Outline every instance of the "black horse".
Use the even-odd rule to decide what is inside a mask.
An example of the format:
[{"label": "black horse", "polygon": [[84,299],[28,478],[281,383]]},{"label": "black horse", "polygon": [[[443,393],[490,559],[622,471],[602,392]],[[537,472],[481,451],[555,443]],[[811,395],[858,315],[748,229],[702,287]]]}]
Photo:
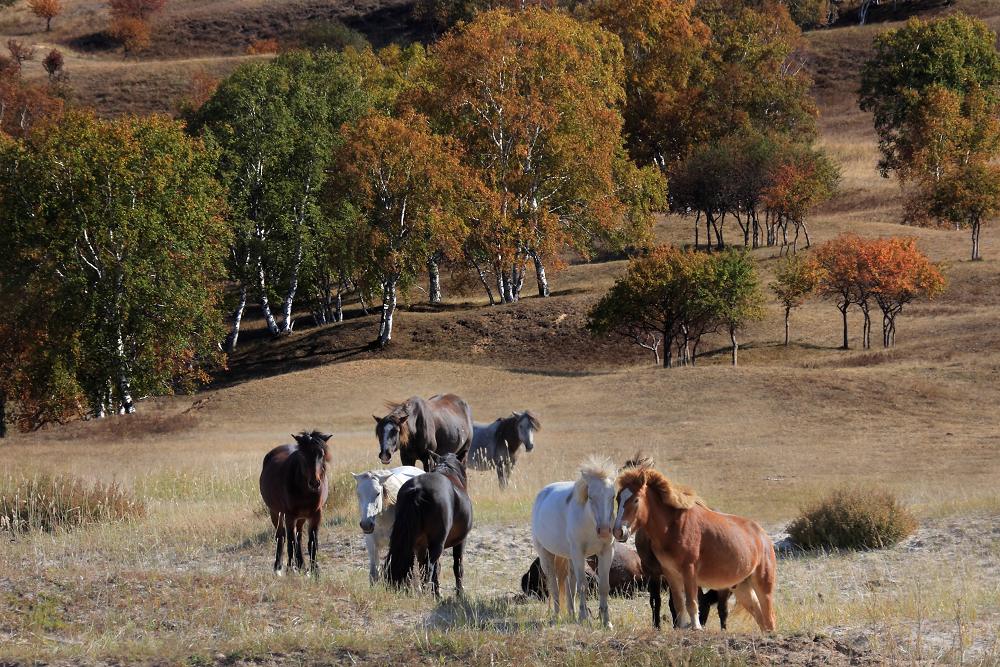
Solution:
[{"label": "black horse", "polygon": [[413,568],[415,555],[426,552],[427,564],[435,596],[440,598],[439,577],[439,562],[444,549],[452,548],[457,595],[463,596],[463,556],[465,541],[473,525],[472,503],[468,494],[465,461],[468,450],[467,445],[456,453],[439,457],[431,451],[430,458],[435,464],[431,472],[412,478],[401,487],[397,495],[396,514],[390,538],[387,574],[390,584],[398,588],[406,583]]}]

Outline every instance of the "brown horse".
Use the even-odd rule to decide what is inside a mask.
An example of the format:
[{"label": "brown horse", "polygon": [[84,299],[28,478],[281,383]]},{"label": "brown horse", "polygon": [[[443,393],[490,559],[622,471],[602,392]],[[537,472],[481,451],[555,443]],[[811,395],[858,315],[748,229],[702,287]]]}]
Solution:
[{"label": "brown horse", "polygon": [[403,465],[414,465],[418,460],[422,462],[425,471],[430,469],[430,452],[442,456],[470,447],[473,433],[471,410],[464,400],[454,394],[434,395],[426,400],[419,397],[412,397],[401,403],[387,403],[390,413],[381,418],[373,416],[376,423],[375,431],[380,445],[379,460],[387,465],[397,450]]},{"label": "brown horse", "polygon": [[314,431],[292,435],[297,444],[281,445],[271,450],[264,458],[259,484],[261,495],[269,510],[277,544],[274,568],[276,574],[282,575],[282,548],[287,539],[287,566],[291,567],[294,555],[296,568],[301,569],[304,564],[302,549],[302,531],[305,521],[309,521],[308,551],[310,559],[310,571],[317,569],[318,532],[323,506],[328,496],[327,467],[330,457],[326,444],[331,435]]},{"label": "brown horse", "polygon": [[[634,597],[637,592],[646,588],[647,578],[643,571],[642,564],[635,549],[628,545],[620,543],[615,543],[609,578],[609,595],[621,597]],[[548,597],[548,590],[544,573],[541,567],[540,559],[536,558],[522,578],[521,587],[524,595],[544,599]],[[597,555],[587,558],[586,573],[589,593],[597,592]]]},{"label": "brown horse", "polygon": [[615,538],[625,542],[630,531],[644,532],[670,587],[672,601],[679,612],[677,626],[701,628],[698,606],[699,586],[717,590],[733,588],[739,604],[749,611],[763,631],[774,631],[776,624],[773,602],[776,573],[776,561],[773,544],[764,530],[755,521],[709,510],[694,493],[676,486],[656,470],[646,466],[624,470],[618,477],[618,508],[614,529]]}]

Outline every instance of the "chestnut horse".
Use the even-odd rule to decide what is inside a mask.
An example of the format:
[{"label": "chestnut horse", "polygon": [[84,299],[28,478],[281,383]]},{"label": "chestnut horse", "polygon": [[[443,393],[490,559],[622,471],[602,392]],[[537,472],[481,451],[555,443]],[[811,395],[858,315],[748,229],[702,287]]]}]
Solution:
[{"label": "chestnut horse", "polygon": [[434,395],[427,400],[414,396],[401,403],[387,403],[390,413],[381,418],[373,415],[376,425],[376,435],[380,445],[379,460],[387,465],[398,449],[402,465],[413,466],[419,459],[426,471],[430,469],[430,452],[441,456],[470,447],[473,434],[473,425],[470,408],[464,400],[453,394]]},{"label": "chestnut horse", "polygon": [[296,444],[281,445],[271,450],[264,458],[259,484],[261,495],[269,510],[277,544],[274,568],[276,574],[282,575],[282,548],[287,539],[287,566],[291,567],[294,555],[296,568],[301,569],[304,564],[302,549],[302,531],[305,521],[309,521],[308,551],[310,559],[310,571],[317,569],[318,532],[323,506],[328,496],[327,468],[330,458],[326,443],[331,436],[317,431],[293,434]]},{"label": "chestnut horse", "polygon": [[678,611],[678,627],[701,628],[698,606],[699,586],[717,590],[732,588],[740,605],[747,609],[763,631],[774,631],[776,624],[773,601],[776,578],[776,560],[773,544],[764,530],[755,521],[709,510],[694,493],[675,486],[663,475],[649,466],[624,470],[618,477],[617,513],[614,528],[615,538],[625,542],[630,531],[645,532],[651,548],[670,586],[672,600]]}]

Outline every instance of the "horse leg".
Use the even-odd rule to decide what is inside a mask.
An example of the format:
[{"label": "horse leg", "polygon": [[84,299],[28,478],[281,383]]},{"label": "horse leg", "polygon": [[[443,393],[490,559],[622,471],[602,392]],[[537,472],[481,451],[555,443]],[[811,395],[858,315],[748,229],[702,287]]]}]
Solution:
[{"label": "horse leg", "polygon": [[775,583],[773,560],[769,568],[766,561],[751,577],[751,585],[756,593],[761,613],[761,629],[767,632],[773,632],[776,627],[776,620],[773,599],[773,594]]},{"label": "horse leg", "polygon": [[300,572],[304,567],[304,561],[302,549],[302,538],[303,528],[305,523],[305,519],[300,519],[295,522],[295,551],[296,567]]},{"label": "horse leg", "polygon": [[728,614],[728,601],[732,593],[731,589],[725,589],[718,591],[717,610],[719,618],[721,629],[726,630]]},{"label": "horse leg", "polygon": [[611,629],[612,625],[610,621],[609,614],[610,571],[613,557],[613,543],[607,545],[605,549],[598,555],[598,581],[599,603],[599,613],[600,619],[605,628]]},{"label": "horse leg", "polygon": [[431,573],[431,565],[428,558],[428,551],[426,548],[419,550],[417,557],[420,577],[421,587],[425,586],[430,583]]},{"label": "horse leg", "polygon": [[694,565],[693,564],[686,569],[684,576],[684,589],[686,601],[686,609],[694,629],[698,630],[702,629],[698,605],[700,590],[696,578]]},{"label": "horse leg", "polygon": [[550,604],[552,606],[554,619],[558,619],[560,611],[560,592],[559,575],[556,567],[554,555],[543,548],[536,542],[535,545],[539,558],[539,563],[542,570],[542,575],[545,580],[548,589]]},{"label": "horse leg", "polygon": [[464,597],[463,580],[464,570],[463,565],[464,545],[464,541],[453,545],[453,570],[456,583],[456,594],[459,598]]},{"label": "horse leg", "polygon": [[443,550],[443,543],[434,542],[428,546],[428,558],[430,563],[431,573],[431,578],[433,590],[436,599],[440,600],[439,571],[439,563]]},{"label": "horse leg", "polygon": [[309,525],[309,534],[308,539],[310,563],[310,572],[318,572],[317,558],[318,554],[318,532],[321,519],[321,513],[317,512],[310,518]]},{"label": "horse leg", "polygon": [[282,576],[282,553],[284,545],[285,530],[284,523],[284,517],[282,513],[277,513],[271,512],[272,523],[275,528],[276,554],[274,564],[274,571],[278,576]]},{"label": "horse leg", "polygon": [[718,602],[718,592],[714,590],[703,591],[699,589],[698,598],[698,604],[699,618],[702,628],[706,628],[712,606]]},{"label": "horse leg", "polygon": [[378,557],[378,546],[376,542],[376,538],[374,534],[367,534],[365,537],[365,543],[369,561],[369,572],[370,584],[374,585],[378,579],[379,572]]},{"label": "horse leg", "polygon": [[295,540],[294,529],[295,520],[290,521],[286,513],[285,518],[285,537],[287,545],[287,558],[286,569],[291,569],[293,565],[294,553],[294,542]]},{"label": "horse leg", "polygon": [[502,461],[496,465],[496,467],[499,485],[501,489],[507,489],[509,482],[509,470],[503,461]]},{"label": "horse leg", "polygon": [[586,621],[588,617],[588,610],[586,605],[588,592],[588,584],[586,574],[586,556],[581,552],[577,551],[572,554],[572,567],[579,607],[578,620],[580,622]]},{"label": "horse leg", "polygon": [[648,585],[649,599],[649,603],[652,615],[652,623],[654,628],[659,630],[661,626],[661,621],[660,617],[661,609],[661,577],[655,575],[650,577]]},{"label": "horse leg", "polygon": [[738,603],[747,610],[762,629],[766,626],[759,602],[749,578],[736,586],[734,590]]},{"label": "horse leg", "polygon": [[684,597],[684,579],[678,575],[669,574],[667,577],[670,590],[670,597],[672,609],[672,614],[677,613],[674,617],[674,628],[685,628],[690,627],[691,623],[688,614],[687,607]]}]

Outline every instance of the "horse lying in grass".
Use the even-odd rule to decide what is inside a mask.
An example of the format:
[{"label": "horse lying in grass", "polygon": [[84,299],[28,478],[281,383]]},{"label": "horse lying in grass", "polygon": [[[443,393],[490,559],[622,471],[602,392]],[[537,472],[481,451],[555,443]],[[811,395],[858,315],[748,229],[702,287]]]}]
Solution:
[{"label": "horse lying in grass", "polygon": [[328,493],[327,468],[330,458],[326,443],[331,436],[317,431],[293,434],[296,444],[282,445],[271,450],[264,458],[259,483],[262,499],[268,508],[275,531],[276,551],[274,570],[277,575],[282,575],[282,549],[287,540],[287,566],[291,568],[294,556],[296,569],[302,569],[304,565],[302,550],[302,532],[305,521],[309,521],[308,550],[311,572],[317,569],[318,531]]},{"label": "horse lying in grass", "polygon": [[532,452],[534,445],[534,433],[541,429],[540,421],[532,412],[527,410],[523,412],[514,412],[508,417],[500,418],[489,424],[474,423],[472,443],[469,456],[469,467],[478,470],[496,469],[500,488],[507,488],[513,467],[517,461],[522,445],[525,452]]},{"label": "horse lying in grass", "polygon": [[359,505],[359,525],[365,536],[365,542],[369,560],[369,571],[371,584],[377,582],[380,574],[380,554],[387,548],[396,513],[395,508],[398,491],[406,481],[424,473],[421,469],[411,466],[401,466],[392,469],[384,470],[372,470],[361,473],[352,473],[356,483],[356,493]]},{"label": "horse lying in grass", "polygon": [[466,446],[456,454],[450,454],[440,457],[432,453],[430,458],[437,463],[430,472],[412,478],[401,487],[397,495],[396,514],[390,537],[387,578],[397,588],[405,584],[410,577],[415,556],[426,551],[429,571],[435,597],[440,598],[439,576],[441,555],[445,549],[451,548],[457,596],[463,596],[463,558],[465,541],[473,525],[472,504],[468,494],[465,461],[468,450]]},{"label": "horse lying in grass", "polygon": [[464,400],[453,394],[444,394],[425,399],[414,396],[401,403],[387,403],[390,411],[385,417],[372,416],[376,423],[376,436],[379,442],[379,459],[384,464],[389,464],[393,455],[398,450],[403,465],[411,466],[420,460],[425,470],[429,470],[431,452],[439,457],[470,447],[473,431],[471,410]]},{"label": "horse lying in grass", "polygon": [[[574,603],[574,587],[579,601],[579,621],[585,621],[588,616],[586,602],[588,587],[586,576],[586,558],[597,554],[599,609],[600,620],[605,627],[611,628],[608,609],[609,577],[613,553],[612,527],[614,508],[614,468],[610,461],[592,459],[581,466],[579,478],[574,482],[557,482],[544,487],[537,496],[532,509],[532,531],[534,544],[545,575],[555,618],[559,616],[561,590],[566,592],[567,606],[572,616]],[[571,585],[567,561],[571,564],[573,585]]]},{"label": "horse lying in grass", "polygon": [[699,587],[703,586],[714,590],[733,589],[739,604],[748,610],[763,631],[774,631],[776,624],[773,603],[776,574],[776,560],[773,545],[767,533],[752,520],[709,510],[696,495],[673,485],[665,476],[647,465],[625,470],[618,477],[617,513],[614,523],[614,537],[625,542],[630,532],[645,533],[650,548],[669,583],[672,601],[678,612],[677,627],[702,628],[698,606]]},{"label": "horse lying in grass", "polygon": [[[613,543],[614,551],[609,576],[609,595],[621,597],[634,597],[638,591],[647,589],[647,578],[643,571],[639,556],[631,546],[620,543]],[[544,599],[548,597],[548,590],[539,558],[536,558],[522,578],[521,587],[524,595]],[[597,590],[597,558],[592,556],[587,559],[586,574],[588,585],[588,592],[592,594]]]}]

